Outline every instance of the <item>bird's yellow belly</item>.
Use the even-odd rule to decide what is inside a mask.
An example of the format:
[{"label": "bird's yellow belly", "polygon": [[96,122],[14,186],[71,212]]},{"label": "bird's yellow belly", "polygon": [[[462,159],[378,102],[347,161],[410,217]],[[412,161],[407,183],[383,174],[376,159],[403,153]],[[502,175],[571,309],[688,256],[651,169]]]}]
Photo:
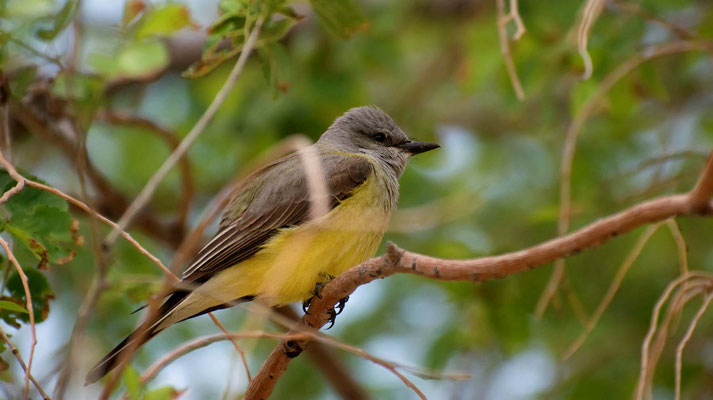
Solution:
[{"label": "bird's yellow belly", "polygon": [[312,296],[316,283],[329,280],[329,276],[335,276],[373,256],[377,250],[388,224],[390,212],[383,204],[374,201],[384,197],[375,195],[372,191],[380,189],[372,177],[339,205],[323,217],[298,226],[283,229],[264,245],[263,249],[249,259],[221,272],[205,284],[205,289],[228,297],[232,300],[245,296],[256,296],[258,300],[268,305],[281,305],[304,300]]}]

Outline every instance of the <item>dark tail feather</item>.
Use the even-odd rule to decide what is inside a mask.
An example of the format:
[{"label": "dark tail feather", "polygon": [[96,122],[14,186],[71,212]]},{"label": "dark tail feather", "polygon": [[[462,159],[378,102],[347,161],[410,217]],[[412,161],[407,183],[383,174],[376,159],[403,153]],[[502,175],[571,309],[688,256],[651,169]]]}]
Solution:
[{"label": "dark tail feather", "polygon": [[158,334],[160,330],[157,331],[147,332],[145,327],[141,326],[129,335],[94,366],[88,373],[85,380],[85,386],[96,382],[106,375],[123,361],[130,356],[129,352],[132,352]]},{"label": "dark tail feather", "polygon": [[[157,328],[161,323],[190,293],[189,291],[176,291],[169,295],[161,306],[155,319],[144,323],[121,342],[89,371],[86,377],[85,386],[98,381],[131,355],[129,353],[134,351],[162,331],[166,326],[160,329]],[[209,308],[175,322],[180,322],[213,311],[233,306],[239,303],[253,300],[254,296],[245,296],[228,303],[222,304]]]},{"label": "dark tail feather", "polygon": [[[126,357],[130,356],[129,351],[133,352],[163,330],[155,327],[191,292],[187,291],[175,291],[169,295],[159,309],[155,318],[151,321],[146,321],[120,343],[95,365],[88,373],[85,380],[85,386],[98,381],[121,363]],[[134,312],[144,309],[144,306]]]}]

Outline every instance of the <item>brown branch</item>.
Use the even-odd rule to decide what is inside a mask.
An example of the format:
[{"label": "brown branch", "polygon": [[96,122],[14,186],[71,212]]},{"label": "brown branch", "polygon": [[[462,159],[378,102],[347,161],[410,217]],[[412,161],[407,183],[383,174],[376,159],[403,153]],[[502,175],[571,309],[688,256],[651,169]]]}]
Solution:
[{"label": "brown branch", "polygon": [[[646,61],[669,55],[692,51],[700,51],[713,52],[713,43],[697,41],[675,41],[656,46],[642,51],[633,55],[620,64],[602,80],[596,91],[590,96],[570,123],[567,129],[563,146],[560,170],[560,207],[558,221],[558,235],[564,235],[568,231],[571,215],[571,180],[572,168],[578,136],[584,125],[604,97],[614,85]],[[535,311],[536,317],[542,315],[563,277],[565,265],[564,260],[560,260],[555,264],[555,268],[546,288],[538,302]]]},{"label": "brown branch", "polygon": [[143,385],[152,379],[166,366],[180,357],[192,351],[209,345],[218,341],[229,340],[233,341],[238,339],[255,338],[271,338],[285,340],[294,340],[304,337],[304,334],[297,334],[291,335],[276,333],[272,333],[261,331],[247,331],[235,333],[224,333],[201,337],[183,344],[164,356],[153,364],[141,375],[140,380]]},{"label": "brown branch", "polygon": [[234,338],[232,338],[226,328],[220,322],[213,313],[208,313],[209,316],[214,324],[220,329],[223,334],[225,338],[230,340],[233,346],[238,353],[245,369],[246,376],[249,383],[252,379],[252,378],[247,361],[245,354]]},{"label": "brown branch", "polygon": [[[111,218],[117,218],[128,208],[128,202],[122,193],[116,190],[106,177],[98,170],[85,153],[83,155],[84,159],[77,159],[76,145],[73,139],[56,130],[53,124],[40,118],[38,113],[32,111],[33,105],[10,103],[11,116],[14,118],[28,130],[42,137],[59,148],[65,157],[72,163],[82,163],[87,176],[100,195],[96,202],[98,212]],[[178,231],[172,226],[167,225],[156,220],[150,210],[146,210],[137,217],[137,226],[155,238],[175,247],[181,238]]]},{"label": "brown branch", "polygon": [[[699,293],[702,288],[711,285],[713,278],[707,274],[694,271],[680,276],[669,284],[657,301],[653,309],[650,325],[642,344],[642,352],[639,376],[634,396],[635,400],[643,400],[645,393],[650,390],[650,381],[652,380],[655,367],[664,345],[668,327],[675,314],[681,311],[686,302]],[[661,310],[676,288],[683,284],[683,288],[677,292],[670,304],[664,321],[657,336],[654,350],[650,351],[651,342],[658,329],[657,325]]]},{"label": "brown branch", "polygon": [[[438,280],[483,281],[506,276],[538,267],[559,259],[599,245],[618,235],[643,225],[681,215],[713,215],[713,204],[703,196],[713,190],[713,151],[695,187],[690,193],[667,196],[648,201],[592,223],[574,232],[525,249],[501,255],[464,260],[447,260],[405,251],[392,244],[388,246],[386,254],[369,260],[348,270],[327,284],[321,292],[321,298],[315,299],[306,314],[291,332],[318,329],[326,323],[329,317],[328,309],[362,285],[398,273],[410,273]],[[308,344],[308,340],[283,343],[275,348],[249,386],[244,399],[248,400],[265,399],[270,395],[278,379],[286,369],[292,357],[298,355]]]},{"label": "brown branch", "polygon": [[517,30],[514,36],[514,40],[518,40],[524,33],[525,29],[519,14],[516,0],[510,0],[511,9],[509,13],[506,13],[504,0],[496,0],[497,12],[497,25],[501,51],[510,80],[518,99],[522,101],[525,97],[524,91],[520,82],[510,50],[509,40],[507,36],[507,25],[511,20],[516,22]]},{"label": "brown branch", "polygon": [[15,346],[1,326],[0,327],[0,336],[8,346],[11,352],[15,357],[23,370],[29,378],[44,400],[50,400],[50,396],[45,392],[40,384],[29,371],[25,362],[16,346]]},{"label": "brown branch", "polygon": [[[151,198],[157,186],[176,163],[187,151],[208,125],[221,106],[240,75],[256,43],[265,17],[259,15],[252,28],[238,59],[225,82],[209,106],[191,130],[156,172],[152,176],[118,221],[118,225],[123,229],[128,226]],[[109,248],[118,237],[119,231],[114,230],[106,238],[105,243]]]},{"label": "brown branch", "polygon": [[615,296],[622,283],[625,276],[633,264],[638,258],[646,244],[662,224],[658,223],[649,226],[641,235],[636,243],[620,266],[605,295],[592,315],[585,323],[585,329],[580,335],[568,348],[562,356],[563,361],[567,359],[575,353],[581,346],[591,333]]},{"label": "brown branch", "polygon": [[587,0],[578,29],[577,40],[578,51],[585,65],[585,70],[582,79],[586,80],[590,78],[593,70],[591,57],[587,49],[589,32],[604,8],[605,0]]},{"label": "brown branch", "polygon": [[675,363],[675,400],[681,400],[681,376],[683,351],[691,338],[694,330],[699,321],[713,300],[713,293],[708,293],[702,304],[691,321],[687,330],[684,336],[679,343],[676,350]]},{"label": "brown branch", "polygon": [[[317,341],[312,343],[305,351],[307,356],[311,359],[314,364],[325,376],[328,382],[343,399],[358,400],[365,400],[370,398],[341,362],[335,356],[328,346],[321,342]],[[286,306],[275,309],[275,311],[293,321],[298,321],[300,318],[293,308]]]},{"label": "brown branch", "polygon": [[15,268],[21,280],[26,299],[26,305],[29,315],[32,339],[31,343],[30,352],[28,359],[27,366],[25,370],[24,391],[24,398],[28,397],[30,378],[31,370],[33,362],[35,349],[37,344],[37,337],[36,333],[34,309],[31,293],[29,287],[28,279],[22,268],[11,250],[9,244],[4,239],[0,237],[0,245],[5,251],[6,255]]},{"label": "brown branch", "polygon": [[[178,148],[180,142],[176,133],[148,119],[126,113],[107,110],[103,110],[96,115],[96,119],[115,125],[126,125],[135,126],[158,134],[170,147],[174,151]],[[192,175],[190,161],[187,153],[184,153],[179,160],[179,167],[181,175],[182,193],[182,199],[178,209],[178,216],[176,224],[178,228],[180,237],[185,236],[186,222],[194,192],[194,183]]]}]

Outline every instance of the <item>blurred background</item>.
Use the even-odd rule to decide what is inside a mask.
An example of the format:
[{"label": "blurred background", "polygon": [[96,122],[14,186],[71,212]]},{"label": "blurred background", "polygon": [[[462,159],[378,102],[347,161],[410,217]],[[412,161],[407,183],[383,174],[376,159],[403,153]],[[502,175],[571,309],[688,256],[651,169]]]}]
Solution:
[{"label": "blurred background", "polygon": [[[169,265],[183,237],[195,227],[210,202],[242,173],[269,155],[282,140],[299,133],[315,141],[336,117],[351,107],[373,103],[388,112],[411,138],[440,142],[442,149],[414,159],[401,180],[399,208],[386,239],[408,250],[444,258],[472,258],[520,249],[558,235],[563,148],[568,130],[581,121],[571,168],[570,230],[652,197],[689,190],[694,183],[713,141],[713,2],[700,0],[516,2],[527,31],[515,41],[515,23],[503,24],[505,40],[498,36],[498,2],[471,0],[359,0],[341,3],[316,0],[278,3],[290,10],[275,14],[255,52],[218,113],[181,162],[159,186],[148,207],[128,229],[141,244]],[[200,0],[182,2],[86,0],[3,0],[0,6],[0,56],[10,141],[2,141],[2,150],[20,170],[88,203],[114,221],[200,117],[224,82],[234,62],[224,47],[241,46],[241,11],[255,2]],[[545,308],[541,299],[553,271],[552,265],[485,283],[441,282],[399,274],[358,288],[328,334],[382,358],[435,373],[409,377],[431,399],[580,399],[631,398],[639,375],[641,349],[654,305],[668,283],[680,273],[679,254],[670,226],[662,225],[645,245],[604,314],[582,346],[565,361],[562,356],[581,333],[644,228],[620,236],[601,246],[567,259],[564,277]],[[131,315],[163,281],[161,270],[121,239],[102,262],[94,245],[109,233],[105,225],[94,225],[84,212],[63,206],[67,216],[45,231],[44,240],[56,239],[48,262],[12,235],[15,254],[35,285],[38,341],[32,372],[50,394],[56,387],[77,317],[101,263],[107,266],[107,284],[91,312],[75,366],[70,372],[65,398],[88,399],[98,397],[102,385],[82,386],[87,369],[135,327],[142,314]],[[224,340],[175,360],[144,387],[135,378],[160,357],[191,338],[220,332],[205,315],[170,328],[138,351],[112,396],[166,398],[199,399],[239,399],[248,384],[244,369],[233,346]],[[703,318],[684,353],[683,398],[713,400],[713,311]],[[416,395],[383,367],[336,349],[328,349],[364,391],[377,399],[412,399]],[[311,357],[295,358],[273,393],[274,399],[331,399],[340,396]],[[693,299],[671,326],[653,380],[653,398],[673,399],[675,350],[701,300]],[[690,269],[713,271],[713,220],[683,217],[676,220],[686,244]],[[22,398],[24,375],[7,347],[1,355],[0,398]],[[239,307],[215,313],[230,331],[262,329],[279,332],[281,328]],[[5,310],[3,327],[27,359],[32,339],[28,322]],[[593,71],[587,80],[577,38],[589,3],[602,4],[587,36]],[[276,342],[270,339],[240,340],[254,375]],[[4,298],[21,298],[11,264],[2,256]],[[519,100],[506,66],[501,46],[506,44],[525,96]],[[0,213],[6,220],[12,211],[10,202]],[[73,218],[79,222],[78,233],[67,227]],[[206,230],[204,240],[215,231],[215,223]],[[13,185],[3,174],[2,187]]]}]

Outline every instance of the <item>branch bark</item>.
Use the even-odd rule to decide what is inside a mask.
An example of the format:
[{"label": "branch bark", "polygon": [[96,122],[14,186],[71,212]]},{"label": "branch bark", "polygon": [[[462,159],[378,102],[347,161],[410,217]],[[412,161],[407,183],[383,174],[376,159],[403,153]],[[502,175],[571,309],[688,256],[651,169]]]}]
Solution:
[{"label": "branch bark", "polygon": [[[468,281],[478,282],[510,275],[539,267],[561,258],[576,254],[583,250],[600,245],[618,235],[632,230],[640,226],[681,215],[713,215],[713,205],[710,200],[713,193],[713,151],[709,156],[706,164],[694,189],[687,193],[667,196],[641,203],[618,213],[599,220],[568,234],[525,249],[500,255],[463,260],[440,259],[403,250],[389,243],[386,254],[369,260],[350,269],[327,284],[321,292],[321,298],[315,299],[301,320],[289,333],[296,333],[317,330],[325,324],[329,317],[328,310],[341,299],[351,294],[361,285],[398,273],[409,273],[439,280]],[[275,385],[288,366],[291,359],[300,354],[307,345],[309,340],[283,342],[274,349],[247,389],[244,400],[266,399],[272,392]]]}]

